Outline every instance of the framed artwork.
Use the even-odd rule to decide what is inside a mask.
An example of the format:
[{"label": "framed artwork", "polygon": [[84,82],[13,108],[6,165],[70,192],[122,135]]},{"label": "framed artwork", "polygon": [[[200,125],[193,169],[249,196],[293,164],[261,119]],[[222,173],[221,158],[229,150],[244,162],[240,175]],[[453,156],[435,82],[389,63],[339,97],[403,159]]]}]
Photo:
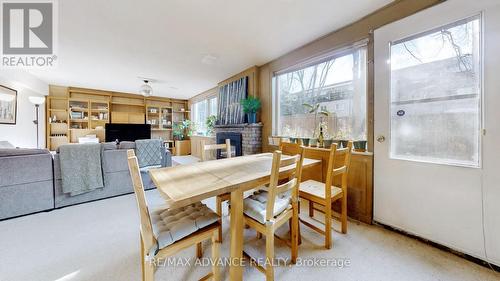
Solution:
[{"label": "framed artwork", "polygon": [[17,103],[17,91],[13,89],[0,85],[0,124],[9,124],[16,125]]}]

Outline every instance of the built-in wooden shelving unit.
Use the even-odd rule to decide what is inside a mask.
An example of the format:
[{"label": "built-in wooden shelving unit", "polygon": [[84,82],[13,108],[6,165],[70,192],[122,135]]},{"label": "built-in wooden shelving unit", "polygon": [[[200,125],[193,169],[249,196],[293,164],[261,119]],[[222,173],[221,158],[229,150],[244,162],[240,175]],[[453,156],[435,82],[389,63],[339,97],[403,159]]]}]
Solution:
[{"label": "built-in wooden shelving unit", "polygon": [[187,109],[187,100],[181,100],[158,97],[145,97],[141,95],[62,86],[50,85],[46,104],[47,128],[46,138],[47,148],[55,151],[59,145],[78,142],[78,138],[88,135],[96,135],[102,143],[105,139],[104,129],[106,123],[152,124],[152,138],[162,138],[168,147],[172,149],[174,145],[172,130],[174,122],[181,122],[189,117]]}]

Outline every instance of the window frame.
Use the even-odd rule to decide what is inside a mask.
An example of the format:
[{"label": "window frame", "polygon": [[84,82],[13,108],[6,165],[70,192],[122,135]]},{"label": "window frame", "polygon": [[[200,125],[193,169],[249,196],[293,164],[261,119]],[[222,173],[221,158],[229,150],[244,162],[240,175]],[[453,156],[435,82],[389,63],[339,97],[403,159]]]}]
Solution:
[{"label": "window frame", "polygon": [[280,102],[278,81],[277,77],[281,75],[307,68],[319,64],[338,58],[351,54],[354,54],[357,49],[365,48],[366,56],[366,64],[365,68],[366,74],[366,102],[365,115],[366,122],[365,126],[366,138],[369,143],[369,107],[369,87],[370,75],[369,66],[370,62],[369,57],[369,38],[366,38],[341,48],[333,48],[314,56],[305,59],[291,66],[272,72],[271,81],[272,121],[272,136],[280,136],[279,128],[280,114]]},{"label": "window frame", "polygon": [[[195,116],[199,113],[197,111],[198,106],[197,106],[199,103],[206,102],[206,108],[207,115],[205,119],[212,115],[218,116],[218,96],[216,95],[211,95],[192,103],[191,108],[191,120],[196,120]],[[203,134],[199,134],[197,133],[201,130],[198,129],[195,133],[195,135],[204,136],[206,136],[207,132],[206,130],[201,131]],[[212,112],[211,107],[212,101],[216,102],[215,103],[215,112]],[[200,129],[200,124],[197,124]],[[204,124],[203,122],[203,128],[204,126],[205,122]]]},{"label": "window frame", "polygon": [[[483,149],[484,123],[484,61],[484,26],[483,13],[481,12],[462,18],[416,33],[392,41],[388,43],[389,53],[389,58],[388,62],[391,62],[392,56],[392,46],[396,44],[402,43],[434,33],[438,30],[448,28],[469,22],[475,19],[479,20],[479,46],[478,51],[479,65],[478,69],[480,77],[478,80],[479,86],[479,91],[478,95],[479,101],[479,122],[478,126],[479,130],[478,135],[478,157],[477,164],[469,164],[454,162],[439,161],[439,159],[428,160],[422,159],[411,159],[408,157],[402,157],[394,156],[392,152],[392,132],[393,128],[391,119],[386,121],[389,122],[388,141],[387,157],[391,160],[406,161],[410,162],[430,164],[444,166],[470,168],[477,169],[481,169],[483,165],[483,160],[482,153]],[[387,100],[389,112],[391,110],[392,96],[392,86]],[[389,67],[388,72],[389,85],[392,85],[392,75],[391,64],[388,63]]]}]

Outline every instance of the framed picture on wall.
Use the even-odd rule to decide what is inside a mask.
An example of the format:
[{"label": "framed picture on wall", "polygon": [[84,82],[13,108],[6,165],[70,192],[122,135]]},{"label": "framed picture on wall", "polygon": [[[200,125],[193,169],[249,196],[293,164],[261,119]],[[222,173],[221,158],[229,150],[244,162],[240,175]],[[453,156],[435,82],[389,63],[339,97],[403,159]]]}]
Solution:
[{"label": "framed picture on wall", "polygon": [[17,91],[13,89],[0,85],[0,124],[9,124],[16,125],[17,103]]}]

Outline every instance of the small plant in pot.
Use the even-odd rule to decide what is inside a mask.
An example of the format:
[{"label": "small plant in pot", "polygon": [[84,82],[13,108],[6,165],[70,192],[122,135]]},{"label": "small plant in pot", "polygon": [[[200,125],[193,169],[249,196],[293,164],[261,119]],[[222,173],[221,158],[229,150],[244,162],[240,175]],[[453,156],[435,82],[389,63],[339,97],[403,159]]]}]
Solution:
[{"label": "small plant in pot", "polygon": [[354,152],[355,151],[360,152],[364,152],[366,151],[367,141],[366,141],[364,136],[361,136],[356,139],[358,140],[353,141]]},{"label": "small plant in pot", "polygon": [[333,144],[333,140],[331,139],[324,139],[323,142],[323,147],[327,149],[331,148],[332,142]]},{"label": "small plant in pot", "polygon": [[185,134],[184,128],[182,124],[183,123],[174,123],[172,128],[174,140],[184,140],[184,132]]},{"label": "small plant in pot", "polygon": [[309,138],[301,138],[302,142],[302,145],[307,147],[308,145],[309,147]]},{"label": "small plant in pot", "polygon": [[261,102],[258,98],[250,96],[248,98],[244,99],[243,98],[240,102],[243,108],[243,110],[247,115],[248,123],[256,123],[257,121],[256,115],[257,111],[261,108]]},{"label": "small plant in pot", "polygon": [[349,132],[345,131],[340,129],[341,130],[338,130],[336,135],[335,138],[335,142],[343,148],[347,147],[349,141],[348,136],[349,136]]}]

